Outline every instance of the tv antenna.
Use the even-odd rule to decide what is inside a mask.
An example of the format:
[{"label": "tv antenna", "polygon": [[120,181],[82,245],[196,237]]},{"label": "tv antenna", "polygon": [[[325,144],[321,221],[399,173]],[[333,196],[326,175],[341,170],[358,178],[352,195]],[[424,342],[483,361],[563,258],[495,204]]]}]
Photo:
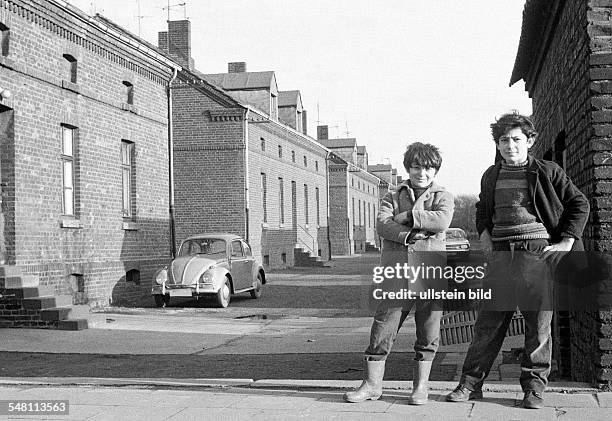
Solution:
[{"label": "tv antenna", "polygon": [[346,129],[345,133],[347,138],[349,137],[350,133],[348,129],[348,123],[349,122],[345,121],[345,129]]},{"label": "tv antenna", "polygon": [[141,1],[139,0],[137,0],[138,14],[136,17],[138,20],[138,36],[141,37],[141,22],[143,18],[148,18],[152,16],[141,15]]},{"label": "tv antenna", "polygon": [[171,8],[179,7],[183,7],[184,15],[184,19],[187,19],[186,14],[186,2],[174,4],[170,5],[170,0],[168,0],[167,5],[167,7],[163,7],[162,10],[167,10],[167,22],[170,22],[170,12]]}]

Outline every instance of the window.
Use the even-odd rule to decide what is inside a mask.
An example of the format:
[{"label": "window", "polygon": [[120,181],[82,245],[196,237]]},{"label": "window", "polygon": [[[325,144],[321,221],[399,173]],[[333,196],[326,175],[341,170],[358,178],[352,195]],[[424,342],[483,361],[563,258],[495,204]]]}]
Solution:
[{"label": "window", "polygon": [[242,246],[240,240],[233,240],[231,244],[231,257],[234,258],[240,258],[244,257]]},{"label": "window", "polygon": [[261,182],[262,196],[263,218],[263,222],[267,224],[267,185],[266,174],[262,172],[261,175]]},{"label": "window", "polygon": [[133,85],[131,82],[127,81],[123,81],[122,83],[126,88],[126,103],[130,105],[133,105]]},{"label": "window", "polygon": [[307,184],[304,184],[304,197],[305,217],[305,224],[308,224],[309,222],[309,209],[308,192],[308,188]]},{"label": "window", "polygon": [[303,160],[304,166],[307,167],[307,158],[304,154]]},{"label": "window", "polygon": [[319,169],[318,161],[315,161],[315,169],[318,173]]},{"label": "window", "polygon": [[357,225],[361,226],[362,215],[361,210],[361,201],[359,198],[358,203],[358,210],[359,224]]},{"label": "window", "polygon": [[74,216],[75,214],[75,156],[75,142],[76,128],[68,126],[62,125],[62,152],[61,156],[63,179],[62,183],[63,185],[63,214]]},{"label": "window", "polygon": [[373,204],[372,220],[374,223],[375,225],[376,211],[376,206],[374,205]]},{"label": "window", "polygon": [[320,226],[320,202],[319,189],[317,186],[315,189],[316,213],[316,220],[317,226]]},{"label": "window", "polygon": [[354,187],[354,178],[351,178],[351,187]]},{"label": "window", "polygon": [[246,242],[242,241],[242,245],[244,252],[245,256],[250,257],[252,256],[252,251],[250,247]]},{"label": "window", "polygon": [[280,210],[279,208],[280,213],[279,220],[280,224],[284,224],[285,222],[284,207],[284,181],[282,177],[279,177],[279,204]]},{"label": "window", "polygon": [[367,211],[368,227],[371,227],[371,209],[370,204],[368,201],[367,207]]},{"label": "window", "polygon": [[131,282],[137,285],[141,284],[140,283],[140,273],[137,269],[133,269],[126,272],[126,282]]},{"label": "window", "polygon": [[69,76],[68,80],[73,83],[77,84],[77,62],[76,58],[69,54],[64,54],[63,57],[68,61],[69,65]]},{"label": "window", "polygon": [[282,158],[283,154],[282,147],[281,145],[278,145],[278,157],[281,158]]},{"label": "window", "polygon": [[296,113],[296,129],[298,132],[302,132],[303,131],[302,128],[303,123],[302,120],[302,112],[298,111]]},{"label": "window", "polygon": [[121,160],[122,182],[122,210],[124,218],[133,218],[133,213],[134,195],[133,186],[134,164],[133,160],[134,150],[134,143],[126,140],[121,140]]},{"label": "window", "polygon": [[0,55],[4,57],[8,56],[9,52],[9,38],[10,32],[8,27],[1,23],[0,24]]},{"label": "window", "polygon": [[261,143],[261,150],[264,151],[265,151],[265,140],[262,136],[260,139]]},{"label": "window", "polygon": [[296,161],[295,155],[295,151],[292,151],[292,162],[295,163]]},{"label": "window", "polygon": [[276,95],[272,94],[271,93],[270,113],[270,115],[271,119],[276,121],[278,118],[278,99]]},{"label": "window", "polygon": [[352,201],[352,219],[353,227],[355,224],[355,200],[353,196]]}]

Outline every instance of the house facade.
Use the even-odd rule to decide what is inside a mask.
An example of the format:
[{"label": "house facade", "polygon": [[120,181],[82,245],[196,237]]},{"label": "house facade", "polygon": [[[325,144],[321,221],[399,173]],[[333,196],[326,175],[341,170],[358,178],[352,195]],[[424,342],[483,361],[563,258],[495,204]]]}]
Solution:
[{"label": "house facade", "polygon": [[37,276],[41,285],[53,286],[57,294],[71,294],[75,303],[102,304],[132,302],[147,298],[153,273],[170,255],[168,204],[169,200],[168,163],[168,113],[166,88],[173,73],[181,67],[160,54],[152,47],[100,17],[92,18],[64,2],[35,0],[0,0],[0,91],[4,93],[0,105],[0,130],[2,203],[0,218],[0,251],[2,263],[17,266],[25,273]]},{"label": "house facade", "polygon": [[[533,116],[539,132],[538,140],[532,149],[534,155],[557,162],[569,175],[590,201],[591,213],[584,235],[585,248],[610,262],[609,253],[612,248],[612,162],[609,158],[612,154],[612,49],[610,45],[612,2],[599,0],[554,1],[528,0],[525,5],[520,43],[511,79],[512,84],[522,79],[533,102]],[[592,311],[560,312],[555,313],[554,340],[554,357],[559,361],[561,374],[577,380],[591,382],[603,387],[612,386],[612,309],[594,307]],[[609,279],[600,286],[610,290]]]}]

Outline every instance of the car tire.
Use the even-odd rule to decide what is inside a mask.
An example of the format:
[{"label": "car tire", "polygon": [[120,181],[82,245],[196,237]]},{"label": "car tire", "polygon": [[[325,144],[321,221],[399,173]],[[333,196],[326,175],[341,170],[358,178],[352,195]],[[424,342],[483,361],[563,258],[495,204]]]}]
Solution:
[{"label": "car tire", "polygon": [[155,303],[157,307],[163,308],[167,307],[170,301],[170,297],[166,295],[159,294],[155,294],[157,295],[154,295]]},{"label": "car tire", "polygon": [[231,284],[230,279],[226,276],[223,284],[219,290],[216,295],[216,300],[219,307],[224,308],[228,308],[231,297]]},{"label": "car tire", "polygon": [[262,274],[258,273],[257,278],[255,282],[254,289],[250,290],[250,294],[253,299],[257,299],[261,297],[262,293],[262,288],[263,284],[261,275]]}]

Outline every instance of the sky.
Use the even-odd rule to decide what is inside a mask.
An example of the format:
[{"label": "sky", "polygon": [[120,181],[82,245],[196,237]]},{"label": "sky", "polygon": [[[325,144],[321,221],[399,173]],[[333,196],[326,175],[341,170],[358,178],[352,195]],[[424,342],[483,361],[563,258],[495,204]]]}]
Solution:
[{"label": "sky", "polygon": [[[531,103],[522,81],[508,87],[520,37],[524,0],[308,0],[244,0],[200,1],[176,0],[170,2],[170,20],[190,19],[192,35],[192,52],[196,69],[204,73],[227,73],[227,62],[242,61],[247,62],[247,71],[274,71],[279,90],[300,90],[304,107],[308,114],[308,134],[316,138],[316,124],[328,125],[330,137],[355,137],[359,145],[366,145],[370,164],[391,163],[405,179],[406,173],[401,163],[407,144],[417,141],[434,144],[440,148],[444,162],[436,180],[454,194],[477,194],[483,171],[493,163],[495,146],[491,138],[489,125],[501,114],[514,110],[531,115]],[[167,29],[168,0],[67,0],[87,14],[99,13],[157,46],[157,33]]]}]

